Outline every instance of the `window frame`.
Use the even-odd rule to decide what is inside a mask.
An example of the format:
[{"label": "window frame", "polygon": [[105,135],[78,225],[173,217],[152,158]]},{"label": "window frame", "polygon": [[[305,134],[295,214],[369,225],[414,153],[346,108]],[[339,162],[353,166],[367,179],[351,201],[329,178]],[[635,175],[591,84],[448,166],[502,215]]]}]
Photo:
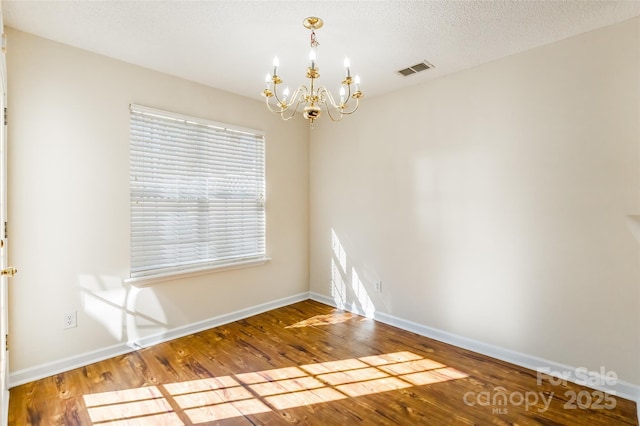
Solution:
[{"label": "window frame", "polygon": [[[129,109],[130,125],[129,167],[130,211],[130,259],[129,278],[124,282],[142,286],[162,281],[177,279],[214,272],[261,265],[270,260],[267,254],[266,207],[265,203],[266,179],[266,141],[265,132],[210,120],[138,105],[132,103]],[[184,260],[186,255],[178,256],[181,260],[167,267],[161,265],[142,270],[139,262],[134,262],[134,256],[138,256],[141,250],[140,246],[134,246],[134,229],[138,230],[140,225],[133,222],[139,219],[139,209],[134,215],[135,202],[139,201],[156,204],[147,193],[147,198],[140,199],[140,192],[146,191],[136,189],[135,176],[140,177],[140,172],[134,172],[134,168],[139,169],[141,164],[148,160],[143,154],[134,153],[134,143],[138,150],[151,147],[139,148],[145,141],[150,142],[152,137],[138,135],[142,120],[139,116],[147,116],[182,126],[181,130],[188,134],[190,128],[211,129],[212,138],[219,143],[225,138],[252,141],[256,143],[254,150],[258,153],[254,157],[246,156],[259,164],[254,171],[259,178],[249,178],[241,182],[257,185],[260,193],[249,191],[249,195],[257,195],[256,204],[252,207],[242,200],[242,212],[252,210],[258,222],[254,225],[257,229],[255,239],[249,241],[256,244],[256,251],[250,254],[221,258],[211,258],[194,262]],[[236,212],[227,206],[232,199],[209,194],[208,184],[204,191],[208,195],[203,199],[188,199],[199,207],[201,203],[211,204],[212,200],[217,200],[223,207],[217,207],[224,218],[245,214]],[[175,205],[176,210],[187,197],[183,198],[179,195],[175,195],[175,200],[165,195],[160,201]],[[214,158],[223,163],[231,158],[218,152],[213,154],[205,154],[208,159]],[[157,139],[157,134],[153,133],[155,147],[172,143],[169,136],[164,139]],[[237,244],[244,239],[243,230],[239,235],[235,231],[228,241]],[[183,139],[180,143],[192,144],[196,147],[195,139],[192,135]],[[200,225],[190,225],[191,233],[199,234]],[[195,191],[202,190],[203,186],[186,184],[187,187]],[[211,235],[211,219],[206,219],[207,229]],[[207,244],[214,244],[215,237],[206,239]],[[217,146],[214,151],[225,151]],[[149,129],[155,129],[155,125],[149,125]],[[156,211],[154,219],[158,219],[159,215]],[[223,180],[224,176],[218,175],[219,180]],[[167,124],[166,128],[175,127]],[[163,187],[159,192],[166,192]],[[166,170],[172,170],[170,165]],[[172,242],[175,246],[181,244]],[[146,169],[142,173],[149,173]],[[199,155],[198,159],[205,158]],[[218,190],[213,192],[225,192]],[[179,215],[177,211],[172,213]],[[261,154],[261,158],[256,157]]]}]

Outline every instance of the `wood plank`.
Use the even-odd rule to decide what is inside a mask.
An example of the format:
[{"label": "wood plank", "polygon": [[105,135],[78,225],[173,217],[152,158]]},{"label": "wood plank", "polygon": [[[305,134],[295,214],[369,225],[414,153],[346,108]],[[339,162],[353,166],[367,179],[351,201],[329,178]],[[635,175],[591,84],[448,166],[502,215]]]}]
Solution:
[{"label": "wood plank", "polygon": [[548,380],[538,384],[536,372],[408,332],[308,300],[41,380],[11,389],[9,425],[129,425],[190,425],[194,424],[255,425],[303,424],[312,425],[374,424],[379,425],[469,425],[482,424],[505,425],[637,425],[635,402],[609,396],[574,384],[552,385]]}]

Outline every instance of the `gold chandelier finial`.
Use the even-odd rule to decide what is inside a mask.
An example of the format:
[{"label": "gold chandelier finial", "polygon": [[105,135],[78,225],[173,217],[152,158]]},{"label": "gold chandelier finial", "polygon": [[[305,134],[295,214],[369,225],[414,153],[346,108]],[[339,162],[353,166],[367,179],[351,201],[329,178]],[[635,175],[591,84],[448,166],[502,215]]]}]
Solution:
[{"label": "gold chandelier finial", "polygon": [[320,77],[316,59],[316,49],[319,44],[316,38],[315,31],[323,26],[323,19],[316,17],[308,17],[303,20],[303,26],[311,31],[311,40],[310,44],[309,65],[306,72],[306,76],[310,81],[309,87],[303,85],[297,88],[289,99],[289,91],[287,87],[279,94],[278,85],[284,83],[278,74],[279,61],[277,57],[273,60],[273,73],[266,75],[265,82],[266,86],[262,93],[265,98],[267,107],[270,111],[280,114],[284,120],[290,120],[302,105],[303,117],[309,120],[313,128],[314,121],[320,116],[324,107],[332,121],[339,121],[346,115],[354,113],[358,108],[360,98],[364,97],[360,89],[360,81],[359,76],[351,77],[350,63],[349,59],[345,58],[344,65],[346,74],[345,79],[341,82],[340,95],[340,102],[336,102],[332,94],[323,86],[315,88],[315,80]]}]

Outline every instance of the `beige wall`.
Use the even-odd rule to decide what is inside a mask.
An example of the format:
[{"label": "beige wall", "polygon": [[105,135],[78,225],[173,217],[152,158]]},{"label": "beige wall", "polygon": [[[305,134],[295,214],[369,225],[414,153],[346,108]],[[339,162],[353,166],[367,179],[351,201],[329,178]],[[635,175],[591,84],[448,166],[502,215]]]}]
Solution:
[{"label": "beige wall", "polygon": [[[349,304],[371,304],[380,312],[490,344],[569,365],[617,371],[621,379],[640,385],[640,247],[638,218],[640,214],[640,20],[636,19],[364,102],[359,113],[337,124],[321,120],[312,132],[309,153],[307,122],[282,122],[257,102],[9,29],[9,198],[10,260],[21,272],[10,282],[11,370],[27,369],[309,290],[309,254],[311,250],[310,290],[330,296],[332,283],[344,282]],[[195,277],[135,291],[123,284],[129,265],[128,103],[137,103],[267,131],[268,254],[274,259],[264,266]],[[78,328],[62,330],[63,314],[70,310],[78,310]],[[373,293],[373,282],[383,281],[383,293]]]},{"label": "beige wall", "polygon": [[[338,124],[320,123],[311,134],[310,162],[311,262],[311,291],[330,296],[332,284],[346,287],[348,306],[374,305],[377,311],[493,345],[572,366],[616,371],[622,380],[640,385],[640,242],[633,233],[640,210],[640,19],[634,19],[468,70],[365,102],[357,114]],[[373,283],[382,280],[383,293],[373,292]]]},{"label": "beige wall", "polygon": [[[10,284],[11,371],[20,370],[99,349],[252,306],[308,291],[308,127],[303,121],[283,123],[259,102],[107,58],[10,29],[8,33],[9,114],[9,196],[10,262],[20,271]],[[122,283],[129,273],[129,129],[128,104],[135,103],[267,131],[267,251],[272,261],[263,266],[207,275],[154,285],[138,292]],[[78,310],[78,328],[62,330],[65,311]]]}]

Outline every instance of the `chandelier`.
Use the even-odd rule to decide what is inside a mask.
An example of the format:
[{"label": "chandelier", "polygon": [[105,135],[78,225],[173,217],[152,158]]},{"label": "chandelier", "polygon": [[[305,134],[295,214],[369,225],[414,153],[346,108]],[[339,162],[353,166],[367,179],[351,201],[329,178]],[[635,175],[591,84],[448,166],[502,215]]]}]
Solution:
[{"label": "chandelier", "polygon": [[310,80],[309,87],[302,85],[296,89],[290,97],[288,87],[279,93],[278,86],[283,83],[278,73],[279,61],[277,57],[273,60],[273,74],[267,74],[265,80],[266,87],[261,94],[265,97],[267,108],[272,112],[280,114],[283,120],[289,120],[302,108],[304,118],[309,120],[312,126],[321,113],[322,108],[326,110],[332,121],[339,121],[346,115],[354,113],[358,108],[360,98],[364,97],[360,89],[360,81],[359,76],[351,77],[350,62],[348,58],[344,59],[345,78],[341,83],[339,95],[339,102],[337,102],[329,90],[322,86],[316,87],[316,81],[320,76],[316,58],[316,49],[319,44],[316,39],[315,31],[323,26],[323,20],[317,17],[309,17],[303,20],[304,27],[311,30],[309,64],[305,76]]}]

